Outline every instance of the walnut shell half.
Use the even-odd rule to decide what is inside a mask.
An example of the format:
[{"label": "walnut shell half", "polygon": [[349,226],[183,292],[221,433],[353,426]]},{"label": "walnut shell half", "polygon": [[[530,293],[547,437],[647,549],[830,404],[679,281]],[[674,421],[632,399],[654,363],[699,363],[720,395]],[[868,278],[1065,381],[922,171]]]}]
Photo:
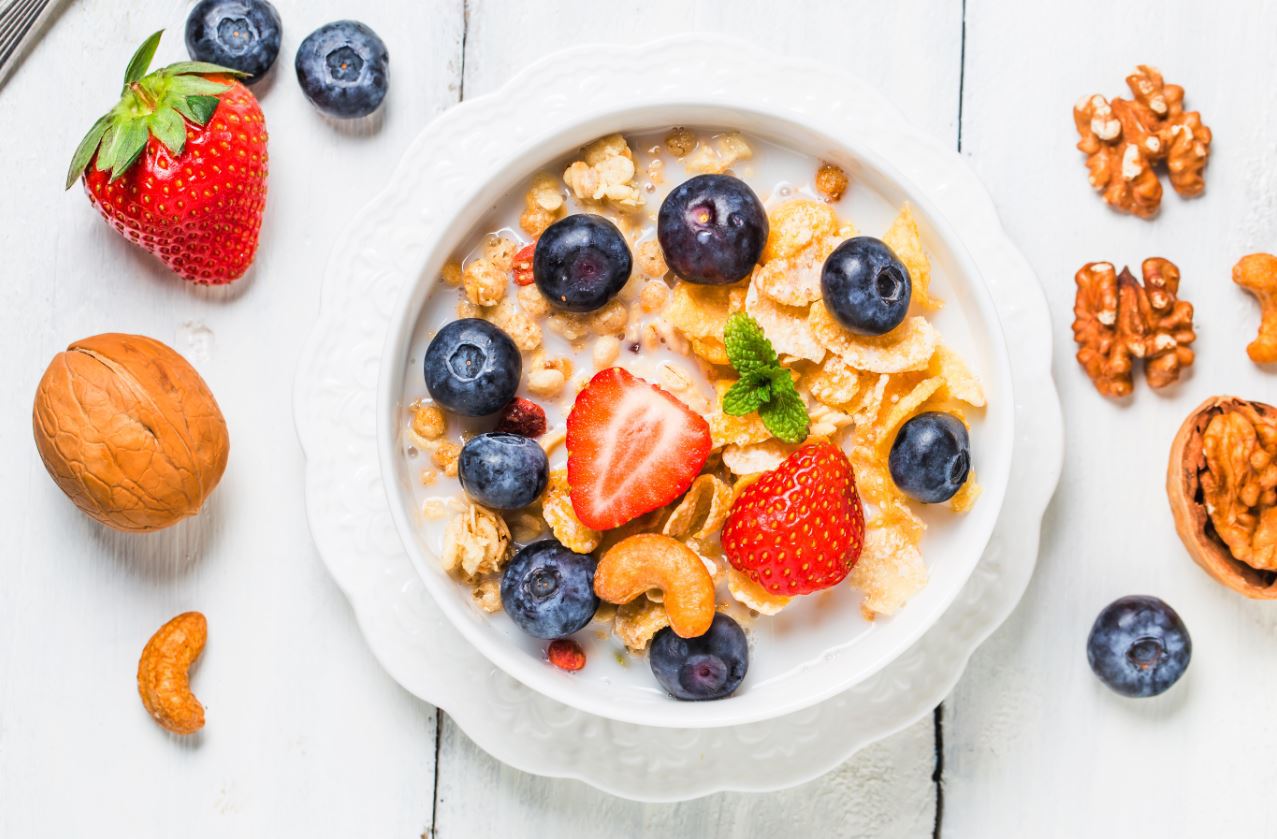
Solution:
[{"label": "walnut shell half", "polygon": [[1231,589],[1252,599],[1277,599],[1277,571],[1258,569],[1234,557],[1215,529],[1202,491],[1202,477],[1208,470],[1203,447],[1204,434],[1211,421],[1219,415],[1247,406],[1277,426],[1277,408],[1260,402],[1252,402],[1229,395],[1208,398],[1187,417],[1172,443],[1168,465],[1167,494],[1177,532],[1193,560],[1216,580]]},{"label": "walnut shell half", "polygon": [[144,336],[104,334],[77,341],[53,359],[38,385],[33,408],[34,439],[50,477],[82,511],[104,524],[123,531],[153,531],[197,513],[224,473],[229,450],[227,427],[213,395],[195,369],[173,349]]}]

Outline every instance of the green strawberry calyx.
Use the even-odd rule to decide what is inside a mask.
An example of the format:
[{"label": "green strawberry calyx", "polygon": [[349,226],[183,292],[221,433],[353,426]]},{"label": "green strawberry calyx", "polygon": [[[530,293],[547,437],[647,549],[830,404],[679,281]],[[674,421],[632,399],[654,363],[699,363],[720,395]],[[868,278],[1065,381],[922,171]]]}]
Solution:
[{"label": "green strawberry calyx", "polygon": [[241,79],[245,73],[215,64],[195,61],[179,62],[147,73],[163,34],[161,30],[152,34],[136,51],[126,69],[120,100],[110,111],[97,120],[75,150],[66,178],[67,190],[84,174],[96,154],[95,169],[110,173],[110,180],[115,181],[125,173],[140,156],[151,134],[176,156],[183,152],[186,141],[186,122],[205,126],[217,108],[219,95],[230,89],[231,85],[205,78],[213,73]]},{"label": "green strawberry calyx", "polygon": [[767,429],[778,438],[789,443],[801,443],[808,435],[810,420],[806,406],[796,388],[790,372],[781,365],[773,348],[759,324],[750,316],[737,312],[729,318],[724,330],[724,342],[729,360],[740,377],[723,396],[722,409],[725,414],[739,416],[757,412]]}]

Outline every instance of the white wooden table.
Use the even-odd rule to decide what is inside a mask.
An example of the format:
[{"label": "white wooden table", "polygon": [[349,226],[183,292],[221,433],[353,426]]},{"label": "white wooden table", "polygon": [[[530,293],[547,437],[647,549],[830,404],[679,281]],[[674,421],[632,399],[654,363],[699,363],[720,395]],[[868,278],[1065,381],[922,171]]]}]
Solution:
[{"label": "white wooden table", "polygon": [[[61,192],[64,167],[83,130],[113,100],[127,55],[155,27],[171,27],[160,61],[179,57],[185,2],[72,2],[0,95],[0,376],[10,407],[0,414],[0,508],[6,541],[0,565],[0,836],[596,837],[1167,835],[1274,836],[1277,819],[1265,796],[1277,780],[1275,607],[1242,602],[1195,569],[1174,537],[1162,490],[1165,451],[1180,420],[1206,394],[1228,391],[1273,401],[1277,388],[1243,356],[1257,319],[1252,302],[1228,282],[1231,263],[1248,250],[1277,248],[1277,101],[1266,88],[1277,75],[1277,6],[1255,2],[1130,4],[1001,0],[867,2],[515,0],[277,0],[286,27],[280,72],[260,90],[271,135],[271,186],[262,247],[252,279],[226,290],[188,288],[107,230],[78,191]],[[991,189],[1009,229],[1038,270],[1055,314],[1056,376],[1065,402],[1069,455],[1061,487],[1048,514],[1038,573],[1017,613],[981,650],[943,709],[818,781],[776,795],[721,795],[674,807],[622,802],[578,784],[527,776],[487,758],[446,717],[400,690],[370,657],[346,604],[316,556],[303,515],[301,456],[291,421],[291,383],[329,246],[349,216],[375,194],[418,129],[461,98],[489,92],[530,60],[581,41],[633,42],[681,31],[725,32],[857,73],[879,85],[918,126],[960,149]],[[232,430],[232,460],[222,485],[199,519],[150,537],[113,534],[79,515],[46,477],[30,439],[29,400],[48,359],[71,340],[104,331],[139,331],[170,343],[194,362],[216,392]],[[1123,77],[1139,61],[1160,66],[1217,133],[1206,198],[1185,203],[1169,192],[1156,223],[1110,214],[1088,189],[1069,110],[1083,92],[1123,93]],[[1104,403],[1074,365],[1069,331],[1074,271],[1089,259],[1136,263],[1149,255],[1166,255],[1183,268],[1185,297],[1197,305],[1200,359],[1191,378],[1169,394],[1141,391],[1129,407]],[[1090,676],[1082,649],[1091,619],[1109,599],[1132,592],[1161,594],[1179,609],[1194,635],[1195,658],[1185,683],[1158,701],[1120,701]],[[362,18],[388,41],[393,69],[389,106],[375,130],[342,131],[321,120],[302,98],[289,67],[296,45],[315,25],[341,17]],[[165,735],[141,710],[133,682],[138,651],[150,632],[174,613],[195,607],[209,615],[211,642],[195,682],[210,719],[205,733],[184,742]]]}]

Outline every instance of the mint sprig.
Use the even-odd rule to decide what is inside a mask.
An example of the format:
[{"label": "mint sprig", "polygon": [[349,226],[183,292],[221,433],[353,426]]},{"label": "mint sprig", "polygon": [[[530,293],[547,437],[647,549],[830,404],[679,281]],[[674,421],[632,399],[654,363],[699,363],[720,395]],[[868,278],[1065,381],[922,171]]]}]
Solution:
[{"label": "mint sprig", "polygon": [[757,322],[745,313],[735,313],[729,317],[724,332],[724,341],[729,361],[740,377],[722,397],[723,412],[737,417],[757,412],[767,429],[778,438],[788,443],[800,443],[807,438],[810,421],[804,402],[796,389],[789,371],[782,367],[770,342]]}]

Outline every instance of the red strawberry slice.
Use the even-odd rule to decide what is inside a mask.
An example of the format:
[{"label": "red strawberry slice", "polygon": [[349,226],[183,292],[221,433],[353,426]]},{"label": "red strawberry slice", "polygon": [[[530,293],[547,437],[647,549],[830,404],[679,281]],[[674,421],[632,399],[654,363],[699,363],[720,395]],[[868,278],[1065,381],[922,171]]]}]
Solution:
[{"label": "red strawberry slice", "polygon": [[712,446],[708,422],[668,392],[616,367],[600,371],[577,397],[567,421],[568,478],[572,507],[582,523],[595,530],[611,529],[670,502],[685,492],[703,467]]},{"label": "red strawberry slice", "polygon": [[771,593],[786,596],[811,593],[841,583],[858,560],[864,543],[864,517],[851,466],[843,451],[826,441],[802,446],[776,468],[748,486],[735,501],[720,535],[724,552],[732,566]]}]

